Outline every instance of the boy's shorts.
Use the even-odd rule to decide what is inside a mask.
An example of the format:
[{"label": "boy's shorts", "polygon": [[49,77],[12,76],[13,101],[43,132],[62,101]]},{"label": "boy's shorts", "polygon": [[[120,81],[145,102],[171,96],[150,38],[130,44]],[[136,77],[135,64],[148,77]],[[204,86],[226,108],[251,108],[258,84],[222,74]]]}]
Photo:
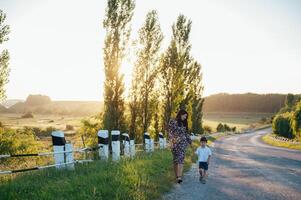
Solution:
[{"label": "boy's shorts", "polygon": [[206,162],[199,162],[199,169],[209,170],[208,169],[208,163]]}]

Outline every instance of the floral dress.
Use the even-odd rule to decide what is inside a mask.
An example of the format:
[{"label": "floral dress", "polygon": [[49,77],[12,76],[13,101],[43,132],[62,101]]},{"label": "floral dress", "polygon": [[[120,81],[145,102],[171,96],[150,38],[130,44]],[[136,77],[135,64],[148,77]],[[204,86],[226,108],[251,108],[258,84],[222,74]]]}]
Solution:
[{"label": "floral dress", "polygon": [[177,121],[172,119],[169,122],[169,140],[171,145],[171,149],[173,156],[173,162],[176,164],[184,164],[185,152],[186,149],[188,145],[192,143],[190,136],[187,132],[185,128],[186,127],[179,127]]}]

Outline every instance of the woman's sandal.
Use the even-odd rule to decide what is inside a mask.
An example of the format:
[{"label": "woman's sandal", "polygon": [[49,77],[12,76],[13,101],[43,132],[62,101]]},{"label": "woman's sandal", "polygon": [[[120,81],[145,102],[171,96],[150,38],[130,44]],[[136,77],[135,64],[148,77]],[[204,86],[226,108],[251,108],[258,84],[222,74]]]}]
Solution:
[{"label": "woman's sandal", "polygon": [[179,184],[183,182],[182,178],[181,177],[177,177],[177,183]]}]

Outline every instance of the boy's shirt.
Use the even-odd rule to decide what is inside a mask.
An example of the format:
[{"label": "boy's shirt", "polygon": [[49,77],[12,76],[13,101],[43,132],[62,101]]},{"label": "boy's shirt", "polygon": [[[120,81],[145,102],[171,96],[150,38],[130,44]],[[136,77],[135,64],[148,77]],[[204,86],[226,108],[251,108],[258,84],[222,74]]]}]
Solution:
[{"label": "boy's shirt", "polygon": [[207,147],[207,146],[203,148],[204,147],[199,146],[201,147],[198,147],[195,153],[196,154],[198,155],[198,162],[206,162],[208,161],[208,157],[212,155],[212,153],[210,149],[210,148]]}]

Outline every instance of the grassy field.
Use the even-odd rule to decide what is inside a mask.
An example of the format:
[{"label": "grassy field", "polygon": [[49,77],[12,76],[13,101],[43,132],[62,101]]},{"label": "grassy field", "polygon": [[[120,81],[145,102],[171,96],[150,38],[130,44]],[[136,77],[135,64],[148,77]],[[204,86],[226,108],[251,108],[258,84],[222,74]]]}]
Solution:
[{"label": "grassy field", "polygon": [[[169,150],[157,150],[152,154],[147,154],[143,153],[132,160],[122,160],[119,162],[109,162],[97,161],[85,164],[77,164],[75,171],[70,171],[50,169],[39,171],[28,172],[12,178],[1,179],[0,186],[1,199],[20,199],[24,200],[29,199],[101,199],[122,199],[129,200],[160,199],[163,193],[169,191],[174,181],[174,176],[172,166],[172,157]],[[193,148],[189,148],[186,153],[185,170],[188,170],[192,162],[195,161],[194,151],[197,145],[194,143]]]},{"label": "grassy field", "polygon": [[32,127],[36,127],[43,128],[52,127],[63,130],[66,128],[66,125],[71,125],[75,127],[76,128],[80,126],[81,119],[82,120],[85,116],[79,117],[81,116],[73,116],[53,115],[46,115],[34,114],[34,118],[21,118],[22,114],[13,114],[9,113],[11,114],[1,114],[0,117],[0,121],[6,126],[12,128],[22,128],[25,126]]},{"label": "grassy field", "polygon": [[212,112],[208,113],[204,113],[204,125],[207,125],[213,128],[214,132],[215,131],[218,124],[221,123],[225,123],[232,127],[236,126],[238,130],[240,130],[248,128],[252,124],[258,123],[263,118],[269,118],[274,114],[270,113],[225,113]]},{"label": "grassy field", "polygon": [[262,137],[262,139],[264,142],[273,146],[282,147],[292,149],[296,149],[301,150],[301,142],[297,142],[285,141],[279,140],[274,137],[273,134],[267,134]]}]

